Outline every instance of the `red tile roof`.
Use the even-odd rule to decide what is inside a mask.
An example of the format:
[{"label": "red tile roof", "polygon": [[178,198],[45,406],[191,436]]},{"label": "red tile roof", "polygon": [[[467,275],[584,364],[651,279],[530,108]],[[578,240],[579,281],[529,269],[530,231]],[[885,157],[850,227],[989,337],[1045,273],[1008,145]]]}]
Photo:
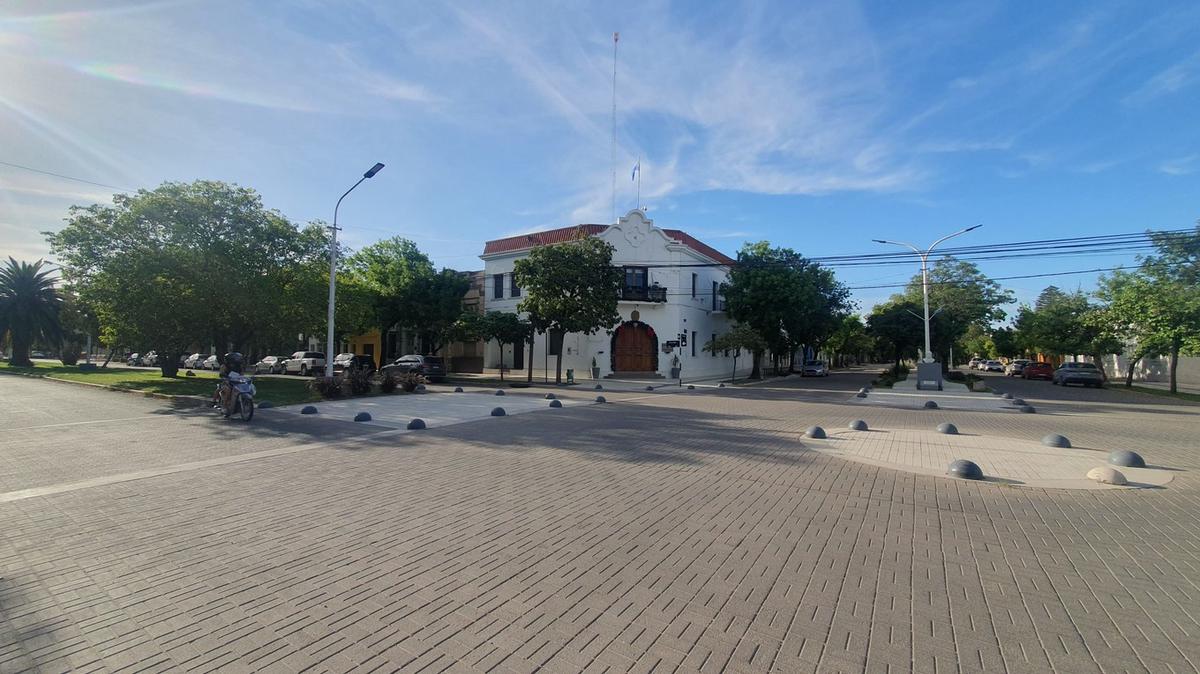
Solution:
[{"label": "red tile roof", "polygon": [[[486,242],[483,255],[489,255],[527,250],[537,246],[566,242],[576,239],[581,235],[588,236],[598,235],[608,229],[608,225],[590,224],[582,224],[573,226],[515,236]],[[663,229],[664,234],[669,238],[679,242],[707,257],[723,264],[732,265],[735,260],[682,231],[674,229]]]}]

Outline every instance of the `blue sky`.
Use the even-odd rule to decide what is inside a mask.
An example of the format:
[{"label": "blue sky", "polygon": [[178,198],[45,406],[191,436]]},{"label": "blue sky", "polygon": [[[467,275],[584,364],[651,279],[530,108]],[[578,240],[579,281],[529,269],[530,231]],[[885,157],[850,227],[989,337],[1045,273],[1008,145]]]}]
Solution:
[{"label": "blue sky", "polygon": [[[641,156],[643,202],[659,226],[684,229],[731,255],[744,241],[766,239],[813,256],[876,251],[875,237],[925,242],[966,225],[985,224],[959,241],[978,244],[1192,226],[1200,210],[1200,2],[997,3],[630,3],[230,2],[66,2],[9,0],[0,5],[0,160],[122,188],[152,187],[164,180],[221,179],[257,188],[267,204],[295,220],[330,219],[337,196],[377,160],[388,167],[345,202],[341,219],[352,247],[397,233],[413,239],[441,265],[477,269],[483,241],[520,232],[611,219],[612,32],[619,31],[617,211],[636,205],[630,169]],[[34,258],[47,253],[38,231],[59,226],[69,204],[108,200],[113,190],[0,165],[0,255]],[[994,262],[982,264],[986,273],[1001,276],[1114,266],[1132,255]],[[886,267],[838,270],[850,286],[903,282],[910,270]],[[1048,284],[1089,288],[1095,274],[1004,282],[1024,299]],[[867,288],[854,293],[864,309],[893,291]]]}]

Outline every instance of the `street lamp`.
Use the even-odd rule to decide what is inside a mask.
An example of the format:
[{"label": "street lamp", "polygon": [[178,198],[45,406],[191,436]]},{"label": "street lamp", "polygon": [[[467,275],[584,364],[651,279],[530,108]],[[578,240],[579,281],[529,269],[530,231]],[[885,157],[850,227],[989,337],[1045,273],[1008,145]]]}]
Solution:
[{"label": "street lamp", "polygon": [[336,297],[337,239],[338,225],[337,227],[338,210],[343,199],[365,180],[373,177],[384,168],[384,163],[376,163],[353,185],[338,199],[335,208],[333,223],[331,227],[329,290],[328,298],[326,368],[325,374],[328,378],[333,376],[334,343],[334,321]]},{"label": "street lamp", "polygon": [[875,243],[897,245],[909,248],[921,258],[921,265],[924,313],[923,319],[924,325],[924,355],[922,362],[930,363],[934,361],[931,351],[929,303],[929,287],[927,261],[929,256],[939,244],[960,235],[977,229],[983,225],[976,225],[948,235],[939,239],[923,251],[908,243],[874,239]]}]

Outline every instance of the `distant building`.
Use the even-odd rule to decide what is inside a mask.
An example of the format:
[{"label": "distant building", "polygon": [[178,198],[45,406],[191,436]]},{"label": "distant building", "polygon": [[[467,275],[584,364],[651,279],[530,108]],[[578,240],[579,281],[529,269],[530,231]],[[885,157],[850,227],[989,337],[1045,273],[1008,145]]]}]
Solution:
[{"label": "distant building", "polygon": [[[488,311],[517,312],[522,292],[513,279],[513,265],[535,247],[571,241],[581,234],[600,238],[614,246],[613,263],[625,271],[619,301],[620,324],[592,335],[573,333],[563,336],[563,371],[573,369],[577,378],[588,378],[594,358],[600,377],[668,377],[676,360],[686,380],[731,375],[734,354],[704,352],[703,345],[731,328],[719,286],[726,281],[734,260],[681,230],[659,228],[640,210],[632,210],[615,225],[587,224],[488,241],[481,256],[485,265],[484,307]],[[518,370],[525,368],[526,349],[505,346],[503,355],[494,341],[486,344],[485,365],[489,368],[506,367]],[[554,354],[547,352],[547,334],[535,337],[534,369],[554,369]],[[739,374],[750,371],[750,357],[738,358]]]}]

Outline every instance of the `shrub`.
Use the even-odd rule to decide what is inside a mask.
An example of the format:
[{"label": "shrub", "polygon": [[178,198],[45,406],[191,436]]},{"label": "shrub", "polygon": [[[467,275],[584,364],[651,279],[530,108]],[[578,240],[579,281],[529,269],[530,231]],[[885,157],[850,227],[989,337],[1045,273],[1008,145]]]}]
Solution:
[{"label": "shrub", "polygon": [[410,372],[405,372],[396,376],[399,386],[406,392],[411,392],[415,390],[417,386],[427,383],[425,379],[421,374]]},{"label": "shrub", "polygon": [[79,360],[79,349],[76,345],[68,344],[64,346],[64,347],[60,356],[60,360],[64,366],[72,366],[77,364]]},{"label": "shrub", "polygon": [[354,368],[346,371],[343,377],[343,384],[348,387],[350,395],[363,395],[369,393],[372,387],[370,373],[361,368]]},{"label": "shrub", "polygon": [[389,394],[395,390],[397,386],[397,382],[395,376],[389,372],[383,376],[380,382],[380,389],[382,393]]},{"label": "shrub", "polygon": [[307,387],[312,391],[316,392],[324,398],[328,399],[342,396],[342,381],[340,377],[336,377],[318,376],[308,382]]}]

